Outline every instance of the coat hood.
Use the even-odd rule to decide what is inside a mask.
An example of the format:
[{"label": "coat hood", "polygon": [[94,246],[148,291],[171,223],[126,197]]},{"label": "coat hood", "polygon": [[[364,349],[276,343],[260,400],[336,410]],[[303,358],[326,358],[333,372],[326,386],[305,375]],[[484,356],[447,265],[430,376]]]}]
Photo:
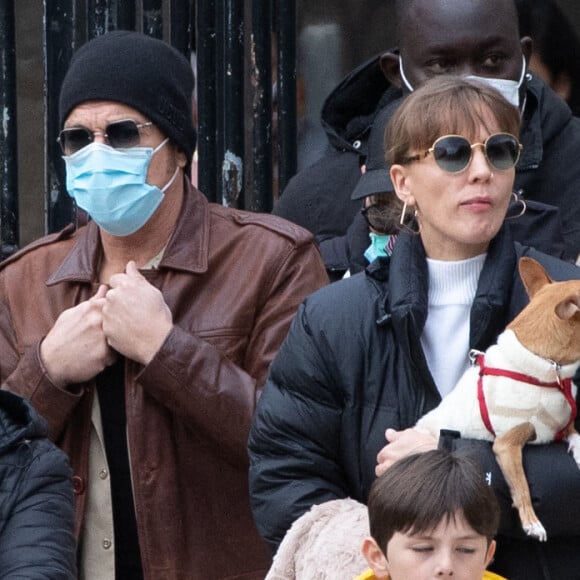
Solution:
[{"label": "coat hood", "polygon": [[28,439],[43,437],[47,436],[47,426],[45,421],[34,409],[28,401],[10,392],[2,390],[0,393],[0,455],[17,445]]},{"label": "coat hood", "polygon": [[346,76],[330,94],[324,102],[321,113],[321,123],[332,146],[340,150],[349,150],[366,154],[366,139],[375,117],[384,104],[402,95],[400,88],[393,87],[384,76],[380,67],[380,56],[385,53],[380,53],[363,63]]}]

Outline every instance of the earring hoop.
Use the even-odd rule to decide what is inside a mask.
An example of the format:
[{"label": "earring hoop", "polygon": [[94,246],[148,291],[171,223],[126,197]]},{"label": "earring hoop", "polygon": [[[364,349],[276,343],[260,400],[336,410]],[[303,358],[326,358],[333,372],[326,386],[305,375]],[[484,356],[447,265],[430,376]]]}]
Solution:
[{"label": "earring hoop", "polygon": [[[400,227],[399,231],[407,231],[407,232],[415,235],[420,233],[421,229],[420,225],[417,219],[418,214],[418,210],[415,208],[412,218],[407,210],[407,202],[405,201],[402,209],[400,221],[399,220]],[[412,224],[417,224],[417,229],[413,229]]]},{"label": "earring hoop", "polygon": [[527,209],[527,206],[525,201],[517,192],[513,191],[512,192],[513,203],[521,203],[521,208],[520,212],[516,215],[512,216],[506,216],[506,220],[518,219],[524,215]]},{"label": "earring hoop", "polygon": [[407,201],[404,201],[404,203],[401,214],[399,224],[401,225],[399,226],[404,226],[405,219],[407,210]]}]

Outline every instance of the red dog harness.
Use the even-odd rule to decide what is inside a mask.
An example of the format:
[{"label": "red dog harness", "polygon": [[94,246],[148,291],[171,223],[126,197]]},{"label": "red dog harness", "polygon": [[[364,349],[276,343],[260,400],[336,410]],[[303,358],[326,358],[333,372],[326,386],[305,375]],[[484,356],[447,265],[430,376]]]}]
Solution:
[{"label": "red dog harness", "polygon": [[568,427],[572,424],[576,417],[577,409],[576,403],[572,394],[572,378],[562,379],[557,374],[557,381],[553,382],[544,382],[528,375],[508,370],[490,367],[486,367],[483,353],[476,354],[475,359],[479,367],[478,392],[478,399],[481,416],[485,426],[490,433],[495,436],[495,432],[491,424],[483,387],[483,377],[487,375],[505,377],[539,387],[556,388],[560,390],[566,399],[571,409],[570,419],[566,426],[555,435],[555,440],[561,440],[564,436]]}]

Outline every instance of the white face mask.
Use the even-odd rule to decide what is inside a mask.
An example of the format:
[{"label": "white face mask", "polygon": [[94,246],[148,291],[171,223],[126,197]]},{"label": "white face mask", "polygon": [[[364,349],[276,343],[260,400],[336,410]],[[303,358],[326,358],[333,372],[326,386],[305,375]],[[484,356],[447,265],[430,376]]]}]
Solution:
[{"label": "white face mask", "polygon": [[[523,82],[526,70],[526,63],[525,58],[522,54],[522,67],[519,81],[506,79],[482,77],[474,75],[469,75],[464,78],[471,79],[484,83],[498,91],[504,98],[514,106],[519,108],[520,102],[520,98],[519,91]],[[414,90],[406,77],[404,72],[402,59],[399,55],[400,69],[400,76],[407,89],[412,92]]]},{"label": "white face mask", "polygon": [[484,83],[498,91],[502,96],[516,108],[520,108],[520,90],[526,71],[526,63],[525,58],[522,54],[522,67],[519,81],[516,81],[507,79],[480,77],[481,76],[471,75],[464,78],[471,79]]}]

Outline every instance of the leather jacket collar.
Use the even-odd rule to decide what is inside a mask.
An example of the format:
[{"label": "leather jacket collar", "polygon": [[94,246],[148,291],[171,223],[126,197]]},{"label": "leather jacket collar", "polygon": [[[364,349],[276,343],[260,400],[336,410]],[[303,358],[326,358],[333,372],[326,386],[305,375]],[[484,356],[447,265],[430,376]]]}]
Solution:
[{"label": "leather jacket collar", "polygon": [[[186,178],[181,212],[176,224],[175,230],[167,246],[159,267],[198,273],[204,273],[208,267],[209,235],[208,203],[205,197],[191,185],[190,180]],[[48,279],[47,286],[65,282],[94,282],[101,254],[99,227],[92,221],[75,232],[76,242],[61,264]]]}]

